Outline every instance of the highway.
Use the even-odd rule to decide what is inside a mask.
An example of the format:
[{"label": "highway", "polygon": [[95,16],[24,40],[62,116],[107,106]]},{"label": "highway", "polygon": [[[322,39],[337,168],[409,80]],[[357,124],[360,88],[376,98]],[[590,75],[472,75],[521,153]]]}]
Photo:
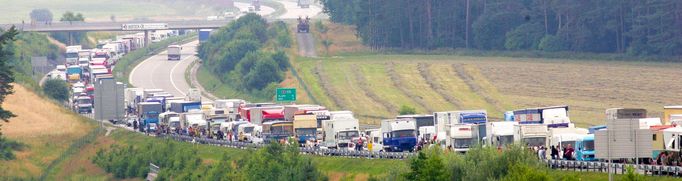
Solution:
[{"label": "highway", "polygon": [[[177,97],[184,97],[185,95],[191,87],[185,78],[185,71],[188,69],[192,62],[199,59],[195,55],[198,43],[198,41],[194,41],[182,45],[181,57],[182,57],[180,61],[174,60],[171,61],[167,60],[167,51],[162,52],[146,59],[136,66],[131,72],[129,79],[131,84],[135,87],[150,89],[162,89],[171,94]],[[211,100],[207,98],[202,97],[202,100]]]}]

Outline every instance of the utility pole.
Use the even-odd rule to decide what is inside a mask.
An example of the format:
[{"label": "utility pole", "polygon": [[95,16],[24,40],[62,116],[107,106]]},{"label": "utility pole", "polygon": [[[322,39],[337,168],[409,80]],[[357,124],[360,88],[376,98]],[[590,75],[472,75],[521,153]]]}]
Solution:
[{"label": "utility pole", "polygon": [[470,0],[467,0],[466,3],[466,16],[465,33],[465,47],[468,48],[469,48],[469,34],[470,14]]}]

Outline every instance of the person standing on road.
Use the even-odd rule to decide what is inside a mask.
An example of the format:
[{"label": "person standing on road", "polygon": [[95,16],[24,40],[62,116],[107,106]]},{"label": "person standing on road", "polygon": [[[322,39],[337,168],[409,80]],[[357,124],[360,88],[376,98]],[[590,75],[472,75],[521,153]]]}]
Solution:
[{"label": "person standing on road", "polygon": [[551,150],[551,159],[558,159],[558,152],[557,148],[553,145],[552,144],[550,148]]}]

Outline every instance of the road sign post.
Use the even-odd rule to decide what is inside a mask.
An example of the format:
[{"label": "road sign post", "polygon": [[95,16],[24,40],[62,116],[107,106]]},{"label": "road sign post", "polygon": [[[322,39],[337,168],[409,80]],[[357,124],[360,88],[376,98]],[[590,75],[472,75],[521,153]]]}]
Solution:
[{"label": "road sign post", "polygon": [[296,100],[296,89],[294,88],[277,88],[276,91],[276,101],[279,102],[295,102]]}]

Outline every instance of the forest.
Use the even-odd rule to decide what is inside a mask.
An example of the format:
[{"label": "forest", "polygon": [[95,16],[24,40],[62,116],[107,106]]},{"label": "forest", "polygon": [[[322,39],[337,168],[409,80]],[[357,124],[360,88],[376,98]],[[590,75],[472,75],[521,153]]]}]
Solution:
[{"label": "forest", "polygon": [[552,52],[558,51],[625,54],[635,56],[682,56],[682,1],[676,0],[600,0],[594,1],[570,0],[446,0],[321,0],[324,5],[324,11],[329,14],[331,21],[355,26],[358,34],[364,44],[374,49],[415,49],[462,48],[484,50],[506,50],[525,51],[536,50]]},{"label": "forest", "polygon": [[249,93],[263,97],[273,97],[278,83],[282,81],[284,77],[284,72],[289,68],[289,59],[282,50],[290,46],[291,42],[286,24],[280,21],[272,23],[268,23],[260,16],[252,13],[244,16],[224,27],[212,33],[208,41],[200,45],[198,50],[199,56],[204,62],[203,66],[221,78],[222,83],[238,85],[242,92]]}]

